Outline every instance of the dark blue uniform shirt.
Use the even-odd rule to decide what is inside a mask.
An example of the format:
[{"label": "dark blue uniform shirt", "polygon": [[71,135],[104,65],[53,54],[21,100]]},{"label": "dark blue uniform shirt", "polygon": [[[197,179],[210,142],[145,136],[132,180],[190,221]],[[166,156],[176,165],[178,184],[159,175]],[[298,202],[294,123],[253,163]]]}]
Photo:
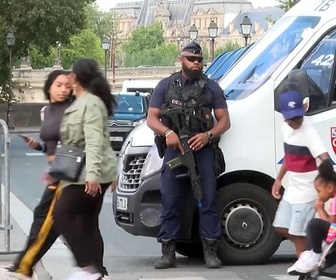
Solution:
[{"label": "dark blue uniform shirt", "polygon": [[[206,88],[205,93],[205,97],[209,103],[212,104],[212,109],[223,109],[227,108],[227,105],[223,90],[220,87],[217,82],[210,79],[208,79]],[[169,85],[172,77],[168,77],[161,80],[155,88],[151,97],[149,107],[161,109],[161,107],[165,102],[165,95],[168,93]],[[182,83],[182,90],[187,89],[193,85],[193,81],[185,77],[180,74],[180,78]]]}]

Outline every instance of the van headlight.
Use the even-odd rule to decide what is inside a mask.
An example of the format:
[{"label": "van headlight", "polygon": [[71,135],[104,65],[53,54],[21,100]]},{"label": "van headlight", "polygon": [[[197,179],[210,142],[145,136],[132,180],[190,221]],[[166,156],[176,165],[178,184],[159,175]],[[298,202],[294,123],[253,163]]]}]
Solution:
[{"label": "van headlight", "polygon": [[145,122],[145,119],[141,119],[133,122],[133,126],[135,127]]},{"label": "van headlight", "polygon": [[140,175],[141,179],[145,179],[154,175],[157,173],[161,172],[162,161],[164,161],[159,157],[158,152],[156,146],[157,145],[152,145],[148,153],[143,166],[142,171]]}]

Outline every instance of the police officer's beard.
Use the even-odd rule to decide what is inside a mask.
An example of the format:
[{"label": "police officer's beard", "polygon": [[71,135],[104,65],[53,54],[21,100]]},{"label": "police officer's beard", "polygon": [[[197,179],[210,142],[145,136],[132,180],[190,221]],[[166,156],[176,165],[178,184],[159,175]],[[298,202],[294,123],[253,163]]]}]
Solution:
[{"label": "police officer's beard", "polygon": [[187,75],[191,80],[196,79],[200,77],[202,73],[202,66],[200,70],[190,69],[185,65],[182,65],[182,69],[186,76]]}]

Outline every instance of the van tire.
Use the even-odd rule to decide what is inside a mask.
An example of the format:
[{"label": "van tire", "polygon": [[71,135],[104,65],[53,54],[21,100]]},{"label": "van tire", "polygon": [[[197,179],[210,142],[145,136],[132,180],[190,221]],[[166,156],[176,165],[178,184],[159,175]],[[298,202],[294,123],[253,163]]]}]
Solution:
[{"label": "van tire", "polygon": [[281,242],[281,238],[275,231],[272,225],[277,207],[278,203],[269,192],[259,186],[247,183],[235,183],[219,189],[217,195],[217,205],[220,216],[220,221],[223,232],[223,237],[218,244],[218,255],[222,262],[226,264],[245,265],[261,264],[268,260],[275,252],[278,248]]},{"label": "van tire", "polygon": [[200,242],[191,243],[183,242],[176,242],[176,252],[184,256],[191,258],[203,258],[203,250],[202,243]]}]

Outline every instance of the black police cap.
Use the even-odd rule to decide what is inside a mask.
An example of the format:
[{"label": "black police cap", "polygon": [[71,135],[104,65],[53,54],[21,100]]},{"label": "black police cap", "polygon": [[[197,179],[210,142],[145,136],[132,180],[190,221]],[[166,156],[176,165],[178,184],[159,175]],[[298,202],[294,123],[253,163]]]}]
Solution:
[{"label": "black police cap", "polygon": [[202,54],[202,49],[200,45],[198,43],[193,41],[193,42],[190,43],[183,47],[182,52],[189,52],[195,54]]}]

